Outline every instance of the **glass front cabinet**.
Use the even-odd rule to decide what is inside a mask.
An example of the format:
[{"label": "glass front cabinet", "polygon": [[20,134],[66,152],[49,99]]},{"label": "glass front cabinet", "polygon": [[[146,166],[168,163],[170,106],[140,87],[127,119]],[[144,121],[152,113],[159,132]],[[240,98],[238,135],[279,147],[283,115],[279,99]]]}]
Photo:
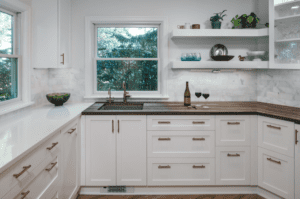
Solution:
[{"label": "glass front cabinet", "polygon": [[270,22],[269,26],[270,28],[269,43],[270,47],[269,66],[270,68],[287,69],[300,69],[300,0],[270,0],[269,9],[269,16]]}]

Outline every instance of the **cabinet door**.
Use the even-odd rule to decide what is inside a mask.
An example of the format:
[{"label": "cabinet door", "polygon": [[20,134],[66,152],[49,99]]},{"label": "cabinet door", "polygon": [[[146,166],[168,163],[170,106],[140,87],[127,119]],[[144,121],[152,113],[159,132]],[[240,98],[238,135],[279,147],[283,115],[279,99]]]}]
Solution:
[{"label": "cabinet door", "polygon": [[[86,116],[86,186],[101,186],[116,185],[116,136],[117,132],[115,126],[116,128],[116,116]],[[126,144],[132,145],[132,143],[128,143]]]},{"label": "cabinet door", "polygon": [[296,141],[299,141],[296,143],[295,150],[295,198],[300,198],[300,142],[300,125],[296,124],[295,127]]},{"label": "cabinet door", "polygon": [[77,122],[79,121],[77,121],[66,128],[62,130],[63,142],[63,173],[62,184],[61,197],[59,198],[67,199],[74,195],[75,194],[73,193],[77,191],[78,183],[78,177],[76,177],[80,174],[76,171],[78,171],[78,154],[77,139],[78,135],[77,133],[78,129]]},{"label": "cabinet door", "polygon": [[71,47],[70,49],[71,41],[71,0],[59,0],[59,49],[59,59],[58,57],[60,67],[66,67],[70,66],[70,62],[71,58],[70,59],[71,51]]},{"label": "cabinet door", "polygon": [[147,185],[146,184],[146,116],[117,116],[117,150],[117,185],[143,186]]}]

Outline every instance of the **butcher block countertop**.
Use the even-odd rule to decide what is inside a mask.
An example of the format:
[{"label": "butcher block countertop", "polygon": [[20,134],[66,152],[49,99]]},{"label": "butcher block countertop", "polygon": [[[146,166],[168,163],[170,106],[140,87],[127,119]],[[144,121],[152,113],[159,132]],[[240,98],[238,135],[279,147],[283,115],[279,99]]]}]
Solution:
[{"label": "butcher block countertop", "polygon": [[[145,102],[142,110],[97,110],[105,103],[101,102],[97,102],[82,112],[82,115],[259,115],[271,117],[275,118],[294,122],[300,125],[300,108],[293,107],[259,102],[210,102],[192,103],[192,107],[185,107],[183,103],[177,102],[159,102],[153,103]],[[195,105],[203,105],[200,107]],[[207,107],[209,108],[202,108]]]}]

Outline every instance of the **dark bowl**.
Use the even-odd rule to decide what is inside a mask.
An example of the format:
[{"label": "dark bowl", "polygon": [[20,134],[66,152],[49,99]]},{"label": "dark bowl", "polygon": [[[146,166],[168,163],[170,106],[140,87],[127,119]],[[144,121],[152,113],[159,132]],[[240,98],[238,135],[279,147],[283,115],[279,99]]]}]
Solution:
[{"label": "dark bowl", "polygon": [[229,61],[235,57],[233,56],[225,55],[223,56],[211,56],[212,59],[216,61]]},{"label": "dark bowl", "polygon": [[46,95],[48,101],[56,106],[61,106],[66,102],[67,102],[70,97],[70,93],[51,93]]}]

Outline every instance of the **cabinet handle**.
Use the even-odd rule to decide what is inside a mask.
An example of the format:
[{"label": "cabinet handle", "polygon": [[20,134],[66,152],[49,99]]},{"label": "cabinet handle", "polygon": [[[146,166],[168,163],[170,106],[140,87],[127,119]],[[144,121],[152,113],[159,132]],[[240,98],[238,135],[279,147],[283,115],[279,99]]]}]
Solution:
[{"label": "cabinet handle", "polygon": [[25,172],[32,166],[30,165],[28,166],[24,166],[22,171],[18,174],[17,174],[12,175],[16,178],[17,178],[23,174]]},{"label": "cabinet handle", "polygon": [[203,165],[199,166],[193,165],[193,168],[205,168],[205,166]]},{"label": "cabinet handle", "polygon": [[171,168],[171,166],[167,165],[169,166],[163,166],[159,165],[158,168],[161,169],[167,168]]},{"label": "cabinet handle", "polygon": [[20,194],[24,197],[20,198],[23,199],[31,192],[29,191],[25,192],[23,192]]},{"label": "cabinet handle", "polygon": [[119,123],[119,119],[118,122],[118,134],[119,132],[119,128],[120,130]]},{"label": "cabinet handle", "polygon": [[267,125],[267,127],[275,129],[281,130],[281,127],[271,126],[273,125]]},{"label": "cabinet handle", "polygon": [[61,55],[63,59],[63,61],[60,63],[64,65],[64,57],[64,53],[62,54]]},{"label": "cabinet handle", "polygon": [[229,154],[229,152],[227,156],[230,157],[234,157],[232,156],[238,157],[241,155],[237,153],[235,154]]},{"label": "cabinet handle", "polygon": [[114,120],[112,120],[112,133],[114,133]]},{"label": "cabinet handle", "polygon": [[47,148],[48,150],[52,150],[58,143],[57,141],[56,143],[52,143],[52,146]]},{"label": "cabinet handle", "polygon": [[47,169],[44,169],[49,172],[50,171],[54,168],[57,163],[56,161],[55,163],[51,163],[52,167]]},{"label": "cabinet handle", "polygon": [[297,133],[298,135],[298,130],[296,128],[295,130],[295,142],[296,146],[298,142]]},{"label": "cabinet handle", "polygon": [[205,122],[201,121],[194,121],[191,123],[196,124],[205,124]]},{"label": "cabinet handle", "polygon": [[171,138],[159,138],[157,139],[161,141],[166,140],[171,140]]},{"label": "cabinet handle", "polygon": [[267,158],[267,160],[268,160],[275,163],[280,164],[282,163],[280,161],[276,161],[270,158]]},{"label": "cabinet handle", "polygon": [[196,141],[204,141],[206,139],[204,138],[194,138],[191,140]]},{"label": "cabinet handle", "polygon": [[172,122],[168,121],[159,121],[158,124],[170,124]]},{"label": "cabinet handle", "polygon": [[228,125],[240,125],[240,122],[227,122]]},{"label": "cabinet handle", "polygon": [[70,129],[72,130],[67,133],[72,134],[76,129],[75,127],[74,129]]}]

